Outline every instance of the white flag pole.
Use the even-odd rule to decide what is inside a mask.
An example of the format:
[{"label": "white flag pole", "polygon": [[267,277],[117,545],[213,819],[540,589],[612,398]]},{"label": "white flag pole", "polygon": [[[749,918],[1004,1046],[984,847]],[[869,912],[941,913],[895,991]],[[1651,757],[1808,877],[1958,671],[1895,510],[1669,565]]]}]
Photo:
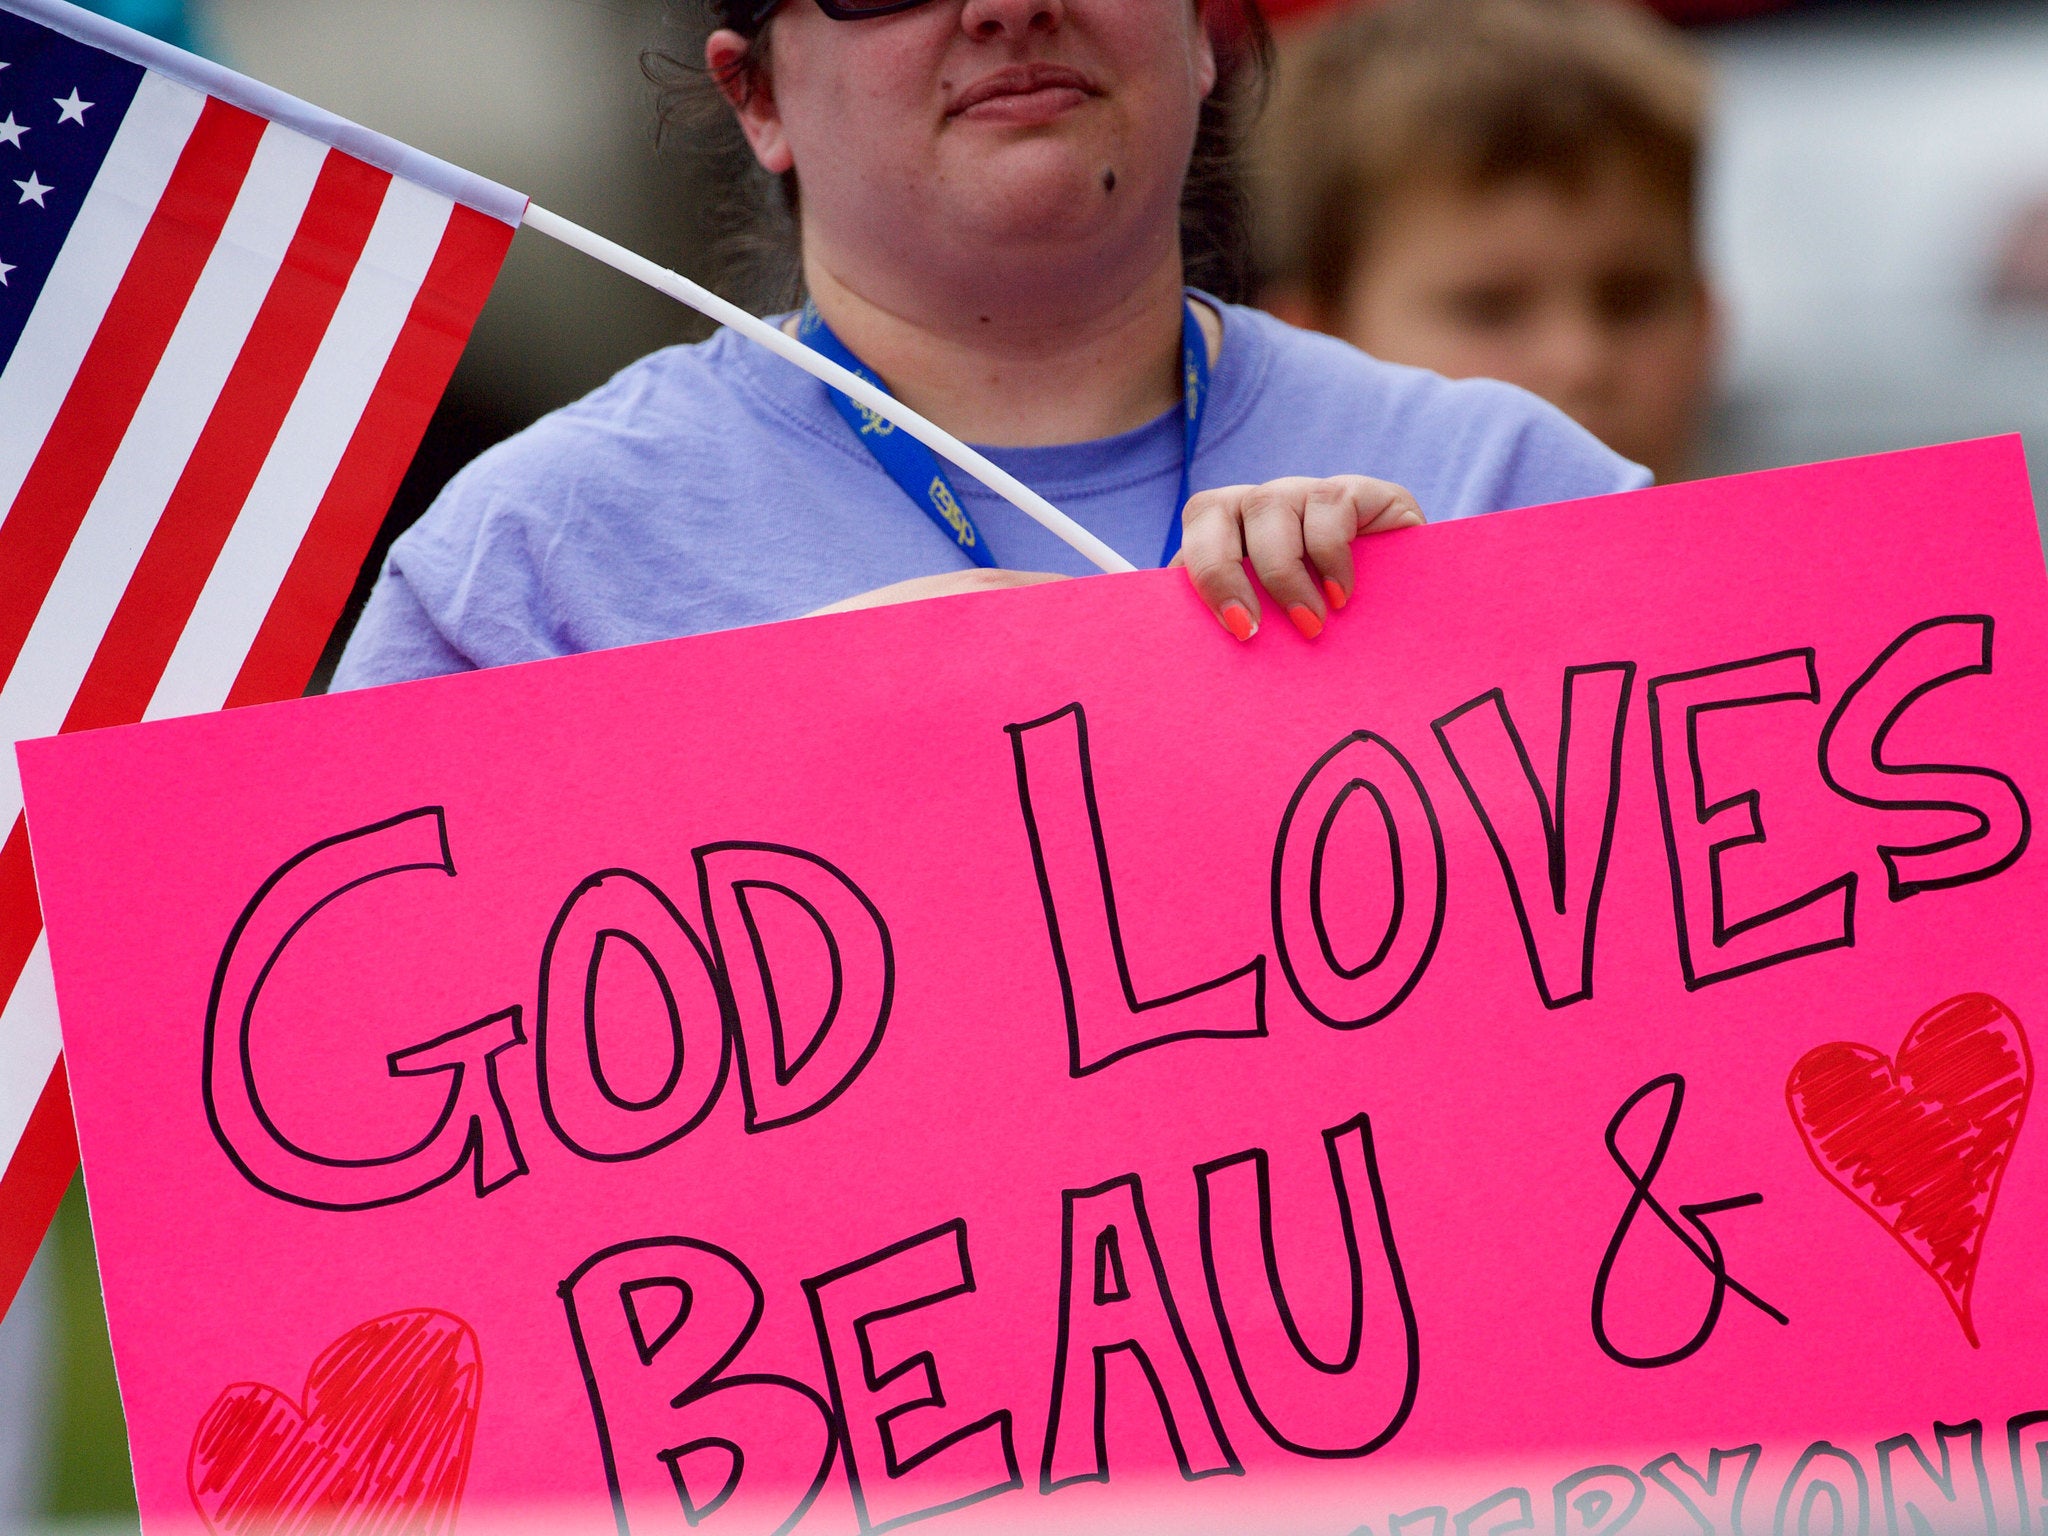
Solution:
[{"label": "white flag pole", "polygon": [[1105,572],[1131,572],[1137,567],[1015,477],[906,406],[778,328],[681,275],[531,203],[524,214],[525,225],[599,261],[687,305],[793,363],[891,423],[994,490]]}]

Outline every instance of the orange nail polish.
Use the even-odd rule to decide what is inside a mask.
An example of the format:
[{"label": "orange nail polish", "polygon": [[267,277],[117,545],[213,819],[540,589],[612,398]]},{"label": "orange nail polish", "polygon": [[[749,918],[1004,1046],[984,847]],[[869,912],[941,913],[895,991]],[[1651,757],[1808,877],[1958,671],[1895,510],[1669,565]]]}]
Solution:
[{"label": "orange nail polish", "polygon": [[1324,590],[1332,610],[1340,610],[1345,607],[1349,599],[1343,587],[1333,579],[1325,579]]},{"label": "orange nail polish", "polygon": [[1289,616],[1295,626],[1306,639],[1313,640],[1321,633],[1324,627],[1323,621],[1306,605],[1296,605],[1289,608]]},{"label": "orange nail polish", "polygon": [[1256,632],[1257,627],[1247,610],[1240,604],[1233,602],[1225,605],[1220,614],[1221,621],[1229,632],[1240,642],[1248,641]]}]

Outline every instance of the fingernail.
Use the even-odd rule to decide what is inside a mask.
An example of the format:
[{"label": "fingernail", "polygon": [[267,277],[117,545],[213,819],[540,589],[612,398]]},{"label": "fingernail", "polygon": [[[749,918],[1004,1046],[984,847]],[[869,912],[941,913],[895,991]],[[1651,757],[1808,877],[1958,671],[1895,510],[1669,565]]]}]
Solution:
[{"label": "fingernail", "polygon": [[1295,626],[1306,639],[1313,640],[1321,633],[1324,627],[1323,621],[1307,605],[1296,605],[1289,608],[1288,613]]},{"label": "fingernail", "polygon": [[1335,579],[1326,579],[1323,585],[1326,597],[1333,611],[1344,609],[1349,599],[1344,589]]},{"label": "fingernail", "polygon": [[1239,603],[1231,602],[1225,605],[1220,614],[1221,621],[1229,632],[1240,642],[1248,641],[1256,632],[1257,626],[1247,609]]}]

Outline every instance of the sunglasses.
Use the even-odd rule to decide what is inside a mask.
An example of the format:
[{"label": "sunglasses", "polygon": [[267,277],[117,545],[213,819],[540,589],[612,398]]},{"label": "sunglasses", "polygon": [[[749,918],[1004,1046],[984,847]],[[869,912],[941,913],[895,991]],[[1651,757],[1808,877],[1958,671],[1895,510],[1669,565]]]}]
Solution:
[{"label": "sunglasses", "polygon": [[831,19],[842,21],[858,20],[912,9],[929,2],[926,0],[817,0],[820,9]]},{"label": "sunglasses", "polygon": [[[839,21],[858,21],[909,10],[930,2],[927,0],[816,0],[820,10],[829,18]],[[757,33],[780,4],[782,0],[724,0],[723,7],[728,25],[750,37]]]}]

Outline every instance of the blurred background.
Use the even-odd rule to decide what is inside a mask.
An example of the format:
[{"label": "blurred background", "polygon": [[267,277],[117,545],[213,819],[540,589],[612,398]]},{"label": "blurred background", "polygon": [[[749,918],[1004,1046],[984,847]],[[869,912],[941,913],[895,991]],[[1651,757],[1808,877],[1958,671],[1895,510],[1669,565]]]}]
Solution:
[{"label": "blurred background", "polygon": [[[2026,435],[2038,502],[2048,506],[2048,3],[2015,0],[1667,0],[1658,8],[1687,27],[1716,70],[1715,107],[1706,158],[1703,249],[1725,309],[1724,352],[1700,472],[1725,473],[2013,431]],[[528,193],[540,203],[703,280],[726,282],[708,209],[717,164],[685,143],[658,147],[643,53],[698,54],[703,33],[694,5],[634,0],[100,0],[93,8],[205,52],[267,82]],[[75,1187],[21,1300],[0,1328],[0,1530],[133,1528],[133,1497],[84,1204]],[[649,350],[705,334],[690,313],[545,240],[522,234],[384,531],[388,543],[467,459]],[[1329,0],[1288,0],[1268,7],[1284,30]]]},{"label": "blurred background", "polygon": [[1719,473],[2013,431],[2027,435],[2037,506],[2048,503],[2048,5],[1918,3],[1838,5],[1722,29],[1707,36],[1720,77],[1717,121],[1708,161],[1705,252],[1729,305],[1729,348],[1707,467]]}]

